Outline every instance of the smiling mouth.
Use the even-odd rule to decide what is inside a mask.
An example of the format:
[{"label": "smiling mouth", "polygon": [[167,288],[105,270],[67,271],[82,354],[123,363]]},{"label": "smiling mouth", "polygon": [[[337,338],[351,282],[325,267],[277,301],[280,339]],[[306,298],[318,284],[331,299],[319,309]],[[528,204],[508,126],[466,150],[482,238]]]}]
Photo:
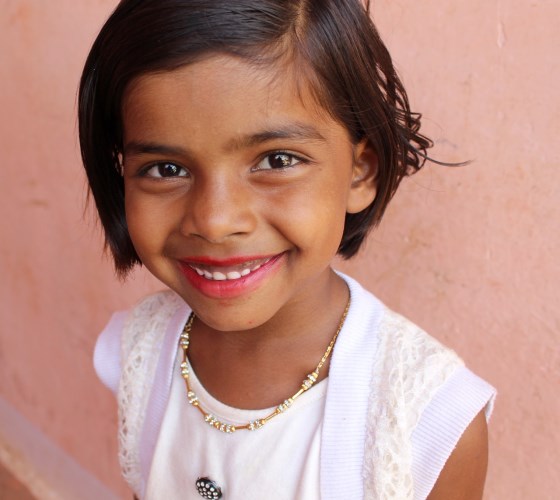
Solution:
[{"label": "smiling mouth", "polygon": [[271,256],[264,258],[253,258],[240,263],[225,265],[227,263],[214,263],[210,261],[209,263],[195,262],[187,259],[183,262],[200,276],[210,281],[231,281],[238,280],[247,276],[256,271],[276,257],[279,256]]}]

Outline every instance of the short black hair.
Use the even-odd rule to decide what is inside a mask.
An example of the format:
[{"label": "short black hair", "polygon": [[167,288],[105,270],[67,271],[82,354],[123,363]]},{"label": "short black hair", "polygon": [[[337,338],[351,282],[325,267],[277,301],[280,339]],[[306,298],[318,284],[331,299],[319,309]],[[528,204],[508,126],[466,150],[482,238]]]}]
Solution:
[{"label": "short black hair", "polygon": [[434,144],[419,132],[421,114],[411,112],[406,92],[394,68],[392,60],[369,15],[369,2],[364,6],[360,0],[201,0],[122,0],[102,28],[89,53],[80,82],[78,105],[80,143],[83,162],[105,235],[106,245],[112,253],[117,271],[123,276],[140,261],[128,233],[124,204],[124,183],[119,171],[119,158],[122,153],[123,130],[121,114],[123,95],[131,81],[143,74],[173,70],[214,53],[234,55],[258,63],[268,63],[286,55],[299,62],[308,76],[316,98],[329,114],[346,128],[355,144],[366,138],[378,156],[377,193],[371,205],[359,213],[346,215],[344,232],[338,251],[346,259],[356,254],[370,229],[378,223],[403,177],[420,170],[426,158],[426,151]]}]

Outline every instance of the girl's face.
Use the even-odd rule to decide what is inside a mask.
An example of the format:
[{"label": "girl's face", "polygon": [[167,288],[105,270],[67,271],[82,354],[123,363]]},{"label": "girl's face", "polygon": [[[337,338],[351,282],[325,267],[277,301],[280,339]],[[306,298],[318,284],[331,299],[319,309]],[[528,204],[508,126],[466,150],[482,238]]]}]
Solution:
[{"label": "girl's face", "polygon": [[223,331],[242,330],[261,326],[278,314],[322,294],[333,280],[329,265],[337,250],[342,236],[346,211],[357,212],[368,206],[374,199],[375,154],[364,144],[352,145],[345,129],[316,105],[308,90],[295,85],[295,68],[275,69],[255,66],[236,58],[217,55],[173,71],[142,76],[131,83],[123,102],[125,206],[129,232],[140,259],[155,276],[179,294],[208,326]]}]

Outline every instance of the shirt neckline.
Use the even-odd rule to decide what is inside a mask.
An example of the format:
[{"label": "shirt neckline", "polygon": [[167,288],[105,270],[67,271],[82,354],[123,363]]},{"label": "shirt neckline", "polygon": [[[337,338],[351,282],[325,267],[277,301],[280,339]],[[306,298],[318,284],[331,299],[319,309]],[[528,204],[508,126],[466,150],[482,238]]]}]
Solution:
[{"label": "shirt neckline", "polygon": [[[189,380],[191,388],[199,398],[203,409],[218,418],[236,424],[243,424],[256,419],[264,417],[271,413],[275,410],[276,406],[262,409],[251,410],[232,407],[223,403],[211,395],[204,387],[199,380],[189,360]],[[328,376],[316,384],[310,389],[296,399],[288,411],[291,412],[316,401],[325,398],[328,385]],[[180,376],[180,371],[178,367],[182,360],[182,352],[179,348],[177,359],[175,372]],[[189,403],[185,397],[185,402]]]}]

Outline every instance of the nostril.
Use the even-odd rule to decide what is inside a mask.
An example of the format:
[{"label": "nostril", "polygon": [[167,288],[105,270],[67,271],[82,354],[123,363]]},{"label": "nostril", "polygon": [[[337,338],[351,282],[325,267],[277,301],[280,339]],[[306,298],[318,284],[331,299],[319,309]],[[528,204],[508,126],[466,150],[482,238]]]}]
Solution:
[{"label": "nostril", "polygon": [[212,182],[200,183],[191,191],[191,195],[187,201],[183,218],[181,231],[185,234],[191,236],[196,236],[212,243],[222,243],[226,238],[239,237],[250,233],[255,230],[257,217],[253,209],[249,198],[249,194],[244,192],[242,186],[236,185],[229,179],[213,179]]}]

